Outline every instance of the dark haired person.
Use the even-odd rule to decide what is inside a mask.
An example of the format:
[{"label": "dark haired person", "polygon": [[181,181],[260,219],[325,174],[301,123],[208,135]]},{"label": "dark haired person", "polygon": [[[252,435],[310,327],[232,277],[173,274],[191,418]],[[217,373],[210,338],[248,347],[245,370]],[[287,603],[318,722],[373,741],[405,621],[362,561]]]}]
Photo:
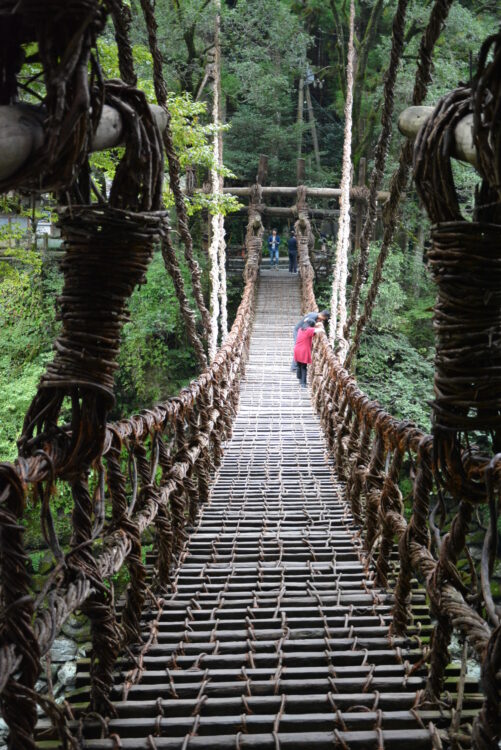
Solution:
[{"label": "dark haired person", "polygon": [[268,238],[268,246],[270,257],[270,267],[272,268],[275,267],[278,271],[279,257],[279,247],[281,239],[279,235],[277,234],[277,230],[274,228]]},{"label": "dark haired person", "polygon": [[313,337],[318,331],[322,329],[322,325],[320,321],[314,323],[312,318],[309,318],[301,327],[298,332],[297,338],[294,349],[294,358],[297,364],[297,376],[302,388],[307,388],[307,367],[312,361],[312,351]]},{"label": "dark haired person", "polygon": [[[315,311],[308,313],[295,325],[293,334],[294,340],[294,345],[296,344],[298,333],[301,328],[310,324],[314,326],[318,322],[326,323],[330,318],[330,310],[324,310],[319,312]],[[296,371],[296,360],[293,358],[291,366],[291,371]]]}]

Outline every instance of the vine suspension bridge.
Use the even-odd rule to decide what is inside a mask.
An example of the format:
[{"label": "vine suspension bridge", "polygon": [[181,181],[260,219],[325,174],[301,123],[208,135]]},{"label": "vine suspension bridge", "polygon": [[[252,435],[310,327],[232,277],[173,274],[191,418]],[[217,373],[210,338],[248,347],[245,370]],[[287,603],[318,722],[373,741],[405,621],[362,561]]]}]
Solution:
[{"label": "vine suspension bridge", "polygon": [[[290,370],[292,329],[300,313],[299,281],[287,273],[264,270],[260,275],[247,365],[241,388],[238,412],[208,499],[182,549],[168,595],[152,602],[141,618],[144,645],[133,659],[122,653],[111,693],[115,715],[106,725],[91,716],[83,723],[84,747],[95,750],[132,749],[243,748],[402,748],[402,735],[408,748],[440,747],[440,729],[448,729],[459,690],[467,688],[462,703],[462,719],[475,717],[482,700],[475,681],[460,682],[460,665],[446,669],[446,683],[451,702],[449,709],[425,705],[426,671],[423,659],[431,633],[431,622],[424,589],[413,579],[409,601],[410,626],[403,637],[391,632],[394,582],[398,572],[398,555],[391,554],[391,584],[384,591],[375,580],[375,567],[364,552],[361,534],[347,502],[345,482],[339,479],[308,395]],[[86,709],[90,679],[87,663],[82,660],[78,679],[75,712]],[[53,729],[44,722],[38,725],[41,747],[53,747]]]},{"label": "vine suspension bridge", "polygon": [[[442,98],[412,141],[405,141],[388,193],[379,191],[391,127],[393,83],[401,50],[406,1],[398,2],[374,174],[369,190],[350,193],[368,209],[359,244],[367,250],[379,199],[385,199],[382,248],[361,316],[340,324],[339,342],[354,328],[353,341],[344,359],[321,331],[315,338],[308,391],[300,389],[290,369],[293,327],[300,314],[317,309],[313,286],[311,213],[306,200],[320,188],[291,187],[299,257],[299,277],[261,268],[266,193],[260,170],[256,184],[239,190],[249,196],[244,293],[233,325],[217,349],[217,316],[210,317],[204,303],[174,151],[152,2],[141,0],[153,62],[157,108],[135,86],[133,60],[127,34],[127,6],[119,0],[52,0],[48,9],[31,0],[0,0],[3,48],[0,57],[0,120],[9,158],[0,159],[0,189],[57,193],[64,244],[61,332],[24,422],[16,462],[0,464],[0,698],[2,715],[9,728],[9,749],[142,750],[353,748],[437,748],[496,750],[501,734],[501,621],[490,583],[499,554],[498,531],[501,454],[501,258],[498,238],[501,222],[501,34],[486,39],[473,80]],[[363,326],[373,307],[413,159],[415,183],[433,224],[429,262],[437,289],[434,423],[431,436],[392,415],[361,391],[350,369]],[[120,336],[130,294],[143,280],[155,246],[159,244],[201,372],[178,396],[129,418],[109,424]],[[77,670],[78,689],[62,705],[35,687],[44,667],[50,673],[50,648],[65,622],[77,610],[89,619],[92,648]],[[39,502],[42,533],[54,560],[39,592],[32,591],[22,524],[30,501]],[[179,230],[204,335],[196,329],[162,201],[164,152],[167,159]],[[24,45],[36,41],[46,92],[43,109],[18,103],[18,64]],[[451,1],[435,0],[421,44],[412,104],[423,104],[433,52]],[[458,156],[474,164],[481,177],[474,222],[462,219],[450,160]],[[108,200],[96,188],[87,163],[90,150],[124,144]],[[115,22],[122,80],[103,81],[95,45],[109,13]],[[58,540],[51,503],[56,483],[65,483],[72,497],[72,538],[67,550]],[[481,562],[477,565],[467,549],[471,523],[480,516],[486,532]],[[112,577],[126,567],[128,588],[115,598]],[[341,209],[349,204],[349,169],[344,169]],[[454,636],[462,642],[462,655],[452,662],[448,649]],[[471,657],[481,664],[481,680],[467,676]],[[400,489],[403,479],[412,488],[406,504]],[[358,284],[366,272],[361,251]]]}]

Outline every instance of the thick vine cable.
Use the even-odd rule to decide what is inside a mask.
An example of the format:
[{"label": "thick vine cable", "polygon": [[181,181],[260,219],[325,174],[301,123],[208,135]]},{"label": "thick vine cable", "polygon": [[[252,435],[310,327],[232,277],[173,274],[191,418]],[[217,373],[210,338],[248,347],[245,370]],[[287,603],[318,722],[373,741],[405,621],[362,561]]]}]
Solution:
[{"label": "thick vine cable", "polygon": [[399,0],[392,26],[392,46],[390,56],[390,61],[384,82],[383,107],[381,118],[382,127],[374,153],[374,164],[370,181],[367,211],[360,239],[360,254],[357,265],[354,270],[353,288],[350,301],[350,312],[344,331],[344,336],[349,339],[349,334],[357,316],[361,289],[367,278],[367,271],[369,251],[369,244],[372,237],[376,218],[377,194],[383,178],[385,165],[392,131],[392,117],[394,105],[394,89],[399,65],[404,45],[404,34],[406,13],[408,0]]},{"label": "thick vine cable", "polygon": [[[220,306],[219,297],[220,276],[219,269],[219,244],[220,226],[219,217],[216,213],[211,216],[211,235],[208,252],[210,267],[210,310],[209,353],[209,358],[211,362],[217,352],[218,344],[219,320],[219,310]],[[214,189],[217,184],[219,179],[216,167],[213,165],[210,171],[211,183]],[[213,147],[213,159],[217,164],[219,151],[217,134],[215,133]],[[217,95],[214,91],[213,117],[217,107]]]},{"label": "thick vine cable", "polygon": [[107,0],[108,5],[112,19],[114,28],[117,47],[120,75],[123,81],[130,85],[137,86],[137,76],[134,68],[133,53],[132,46],[130,42],[130,29],[132,22],[132,16],[130,7],[121,0]]},{"label": "thick vine cable", "polygon": [[[381,248],[374,271],[371,283],[364,305],[364,309],[357,322],[353,339],[345,361],[345,367],[350,368],[358,352],[362,334],[366,325],[370,321],[381,282],[385,263],[387,259],[397,224],[398,212],[401,197],[406,188],[413,155],[413,143],[407,140],[401,147],[398,166],[391,180],[385,227]],[[419,51],[418,62],[412,100],[413,105],[418,105],[422,103],[426,95],[428,86],[431,80],[432,55],[435,44],[439,37],[453,0],[436,0],[431,12],[427,26],[421,40]]]},{"label": "thick vine cable", "polygon": [[[189,341],[192,346],[199,365],[203,370],[207,365],[207,360],[202,342],[197,332],[195,316],[186,293],[183,276],[181,272],[170,234],[167,230],[162,238],[162,255],[166,269],[172,280],[175,292]],[[121,0],[112,0],[113,6],[120,6],[121,10],[113,11],[113,21],[115,25],[115,35],[119,52],[120,69],[122,76],[127,75],[125,80],[129,83],[129,78],[135,75],[132,60],[132,54],[128,55],[127,50],[130,46],[127,27],[124,34],[123,19],[116,23],[115,18],[120,16],[125,7]],[[156,80],[156,68],[155,73],[155,89],[158,102],[167,111],[165,106],[161,103]],[[150,49],[153,57],[153,51],[150,40]],[[165,103],[168,95],[165,91]],[[146,12],[143,8],[147,25]],[[160,60],[160,77],[162,75]],[[165,148],[165,132],[163,139]],[[132,66],[127,64],[130,59]],[[163,76],[161,81],[163,85]]]},{"label": "thick vine cable", "polygon": [[346,287],[348,271],[348,253],[350,238],[350,189],[352,168],[351,159],[352,133],[353,83],[354,53],[354,2],[351,0],[350,9],[349,34],[347,65],[347,89],[345,107],[345,124],[340,205],[340,215],[336,257],[333,278],[331,302],[330,340],[333,347],[336,341],[340,359],[343,362],[348,348],[348,343],[344,335],[347,314],[346,307]]},{"label": "thick vine cable", "polygon": [[218,213],[219,223],[219,246],[218,250],[219,258],[220,283],[219,287],[220,305],[220,317],[221,339],[221,343],[223,343],[228,333],[227,291],[226,264],[226,246],[225,235],[224,214]]},{"label": "thick vine cable", "polygon": [[178,229],[183,242],[185,259],[190,270],[194,297],[200,314],[205,333],[209,334],[209,313],[205,304],[201,284],[201,273],[199,265],[193,254],[193,241],[189,230],[186,206],[180,183],[180,163],[174,148],[172,132],[170,124],[171,118],[167,100],[167,92],[162,69],[162,56],[158,45],[157,32],[158,27],[155,15],[154,4],[151,0],[141,0],[141,5],[147,29],[149,45],[153,60],[153,77],[155,92],[158,103],[164,110],[167,116],[167,125],[163,133],[163,141],[169,169],[170,184],[174,197],[177,216]]}]

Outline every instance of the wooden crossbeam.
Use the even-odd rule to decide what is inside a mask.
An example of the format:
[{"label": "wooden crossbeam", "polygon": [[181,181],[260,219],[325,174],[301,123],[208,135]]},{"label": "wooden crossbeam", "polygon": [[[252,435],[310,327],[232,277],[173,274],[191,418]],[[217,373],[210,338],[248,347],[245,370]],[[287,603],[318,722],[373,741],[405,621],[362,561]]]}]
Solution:
[{"label": "wooden crossbeam", "polygon": [[[295,207],[263,206],[260,208],[262,215],[290,218],[297,218],[298,213]],[[339,217],[339,209],[312,208],[308,206],[308,215],[317,218],[324,218],[328,217],[335,218]],[[246,206],[238,211],[238,213],[244,213],[248,210]]]},{"label": "wooden crossbeam", "polygon": [[[453,156],[458,159],[469,163],[474,166],[477,166],[477,155],[473,140],[473,115],[468,115],[457,124],[454,133],[454,141]],[[430,117],[434,110],[434,106],[412,106],[404,110],[400,115],[398,121],[398,125],[400,132],[409,138],[415,139],[420,129]]]},{"label": "wooden crossbeam", "polygon": [[[44,129],[45,113],[44,108],[25,104],[19,104],[8,106],[0,106],[0,181],[6,180],[16,173],[31,157],[42,144],[44,139]],[[121,115],[117,110],[105,104],[91,147],[91,151],[101,151],[120,145],[123,134],[123,128]],[[167,115],[161,107],[156,105],[150,105],[151,112],[159,128],[163,133],[167,125]]]},{"label": "wooden crossbeam", "polygon": [[[310,187],[306,187],[306,193],[308,197],[327,198],[338,198],[341,194],[340,188]],[[262,188],[262,196],[270,195],[295,196],[297,192],[297,187],[283,186],[268,186]],[[232,194],[238,197],[242,197],[250,195],[252,191],[252,187],[225,187],[223,192]],[[379,191],[377,195],[378,200],[384,202],[389,198],[389,191]],[[359,194],[355,189],[352,196],[355,200],[359,199]]]}]

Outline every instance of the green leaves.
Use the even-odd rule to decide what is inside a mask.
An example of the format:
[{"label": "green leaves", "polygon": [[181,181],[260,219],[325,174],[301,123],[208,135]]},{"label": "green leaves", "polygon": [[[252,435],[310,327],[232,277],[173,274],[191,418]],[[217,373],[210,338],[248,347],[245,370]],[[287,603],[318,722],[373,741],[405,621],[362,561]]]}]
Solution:
[{"label": "green leaves", "polygon": [[57,330],[54,307],[54,295],[60,290],[60,280],[50,268],[45,269],[44,278],[41,274],[41,258],[34,250],[17,249],[19,258],[15,263],[1,264],[8,267],[8,272],[2,279],[0,285],[0,325],[2,332],[0,339],[0,460],[13,459],[16,454],[16,440],[20,432],[25,413],[36,391],[37,386],[46,364],[52,357],[52,343]]},{"label": "green leaves", "polygon": [[[160,253],[156,252],[147,273],[147,283],[134,291],[129,304],[131,321],[124,326],[116,382],[117,403],[114,416],[120,416],[124,413],[131,413],[151,405],[177,393],[196,373],[197,367],[193,353],[186,339],[177,301],[172,282],[165,269]],[[180,257],[182,269],[187,278],[186,270]]]},{"label": "green leaves", "polygon": [[400,333],[370,330],[364,338],[357,366],[357,379],[361,388],[367,392],[370,397],[376,399],[394,416],[399,419],[410,419],[426,430],[430,430],[430,412],[429,403],[433,395],[433,365],[431,354],[424,356],[415,349],[404,335]]}]

